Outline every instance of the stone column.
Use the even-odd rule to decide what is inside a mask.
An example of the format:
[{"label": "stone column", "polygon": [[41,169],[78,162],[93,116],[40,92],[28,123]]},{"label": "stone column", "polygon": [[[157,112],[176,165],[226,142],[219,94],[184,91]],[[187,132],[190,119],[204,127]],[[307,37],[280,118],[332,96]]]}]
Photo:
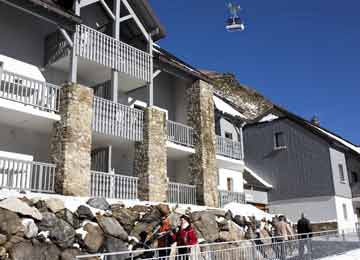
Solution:
[{"label": "stone column", "polygon": [[60,194],[71,196],[89,196],[90,184],[91,151],[92,135],[92,114],[93,90],[83,86],[75,84],[62,86],[60,97],[60,112],[61,120],[54,124],[51,146],[51,157],[56,166],[55,191]]},{"label": "stone column", "polygon": [[193,185],[196,185],[197,191],[197,203],[200,205],[204,205],[212,207],[219,207],[218,203],[217,176],[216,156],[215,143],[216,138],[215,129],[215,121],[213,95],[213,87],[209,84],[200,80],[187,89],[188,120],[188,124],[194,128],[195,132],[195,154],[190,157],[190,174]]},{"label": "stone column", "polygon": [[168,185],[167,180],[167,153],[166,140],[167,142],[166,133],[166,113],[154,107],[150,107],[145,110],[144,115],[144,129],[143,142],[135,143],[135,153],[134,168],[135,176],[139,177],[138,190],[139,199],[147,201],[162,202],[166,202]]}]

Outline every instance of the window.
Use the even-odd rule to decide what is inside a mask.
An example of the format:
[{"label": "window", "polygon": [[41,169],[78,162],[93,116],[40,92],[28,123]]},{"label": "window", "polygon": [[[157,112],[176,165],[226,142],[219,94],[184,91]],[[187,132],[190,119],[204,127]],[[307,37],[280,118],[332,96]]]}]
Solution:
[{"label": "window", "polygon": [[345,183],[345,178],[344,169],[342,164],[340,164],[338,165],[339,169],[339,172],[340,182]]},{"label": "window", "polygon": [[227,191],[228,191],[232,192],[233,190],[233,179],[231,178],[227,178]]},{"label": "window", "polygon": [[225,138],[230,139],[232,140],[233,138],[233,134],[228,132],[225,132]]},{"label": "window", "polygon": [[275,142],[275,149],[284,148],[286,148],[285,141],[285,134],[282,132],[278,132],[276,133],[275,134],[275,138],[274,136]]},{"label": "window", "polygon": [[343,206],[343,211],[345,221],[346,220],[348,220],[348,217],[346,204],[341,205]]},{"label": "window", "polygon": [[356,172],[352,172],[351,174],[352,178],[352,182],[355,183],[359,182],[358,181],[358,176]]}]

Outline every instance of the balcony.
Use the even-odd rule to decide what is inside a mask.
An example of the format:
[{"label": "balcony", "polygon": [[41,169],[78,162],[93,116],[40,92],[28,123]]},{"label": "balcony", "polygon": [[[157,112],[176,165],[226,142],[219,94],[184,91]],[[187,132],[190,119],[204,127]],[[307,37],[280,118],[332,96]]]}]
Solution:
[{"label": "balcony", "polygon": [[246,203],[245,193],[241,192],[232,192],[223,190],[219,190],[219,200],[220,206],[221,208],[225,206],[227,204],[233,202],[244,204]]},{"label": "balcony", "polygon": [[[152,75],[151,66],[152,58],[150,54],[118,40],[112,37],[84,25],[77,25],[74,41],[74,50],[76,55],[82,59],[79,60],[78,71],[79,78],[84,78],[88,82],[92,82],[93,85],[99,84],[110,79],[110,69],[118,71],[121,84],[119,87],[122,91],[130,91],[146,84],[151,81]],[[71,51],[69,45],[60,33],[56,32],[48,36],[46,40],[45,63],[55,68],[67,72],[69,64]]]},{"label": "balcony", "polygon": [[116,137],[120,137],[126,140],[133,141],[143,141],[143,111],[136,109],[98,97],[94,97],[93,108],[93,114],[92,125],[93,131],[99,134],[104,135]]},{"label": "balcony", "polygon": [[180,204],[187,204],[196,205],[196,187],[195,185],[191,185],[172,182],[169,182],[168,187],[168,201],[169,203]]},{"label": "balcony", "polygon": [[176,122],[168,120],[167,123],[167,131],[168,141],[181,145],[189,147],[194,147],[194,141],[193,137],[194,137],[194,129],[186,125]]},{"label": "balcony", "polygon": [[55,191],[54,187],[55,181],[56,166],[53,164],[43,163],[31,161],[13,159],[4,157],[0,157],[0,188],[2,188],[20,191],[42,192],[45,193],[54,193]]},{"label": "balcony", "polygon": [[220,136],[216,136],[216,150],[217,154],[231,159],[239,160],[243,160],[242,145],[240,142],[237,142],[230,139],[224,138]]},{"label": "balcony", "polygon": [[95,197],[103,197],[111,199],[134,200],[138,199],[138,178],[129,176],[112,173],[108,173],[92,171],[91,175],[90,196]]},{"label": "balcony", "polygon": [[0,69],[0,74],[1,78],[0,85],[0,97],[7,100],[14,101],[23,105],[38,109],[38,110],[55,113],[59,112],[59,105],[60,87],[44,82],[35,80],[19,74]]}]

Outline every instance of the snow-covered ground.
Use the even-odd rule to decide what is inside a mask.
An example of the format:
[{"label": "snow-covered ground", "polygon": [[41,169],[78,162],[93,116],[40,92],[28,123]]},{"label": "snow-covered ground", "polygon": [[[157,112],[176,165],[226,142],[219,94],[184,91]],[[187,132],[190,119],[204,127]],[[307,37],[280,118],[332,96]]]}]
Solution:
[{"label": "snow-covered ground", "polygon": [[325,258],[317,259],[320,260],[359,260],[360,258],[360,249],[355,250],[351,251],[338,255],[330,256]]}]

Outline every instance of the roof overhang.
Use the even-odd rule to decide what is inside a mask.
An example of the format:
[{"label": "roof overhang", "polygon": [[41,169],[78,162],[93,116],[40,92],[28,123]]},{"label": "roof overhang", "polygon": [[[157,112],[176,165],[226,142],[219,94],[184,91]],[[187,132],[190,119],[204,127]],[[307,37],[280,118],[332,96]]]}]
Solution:
[{"label": "roof overhang", "polygon": [[153,41],[157,41],[165,37],[166,34],[164,26],[161,23],[159,19],[154,12],[149,3],[147,0],[139,0],[135,1],[129,1],[129,3],[134,11],[137,15],[140,20],[145,27],[148,32],[152,34],[152,37]]},{"label": "roof overhang", "polygon": [[48,22],[65,29],[73,31],[76,24],[81,24],[81,18],[77,16],[73,13],[62,8],[58,5],[48,0],[0,0],[2,2],[6,4],[26,12],[37,17],[47,21]]},{"label": "roof overhang", "polygon": [[[273,186],[262,178],[254,171],[247,166],[245,166],[245,173],[247,173],[262,185],[264,186],[264,188],[268,189],[272,189],[273,187]],[[246,180],[246,176],[244,176],[245,181]]]}]

